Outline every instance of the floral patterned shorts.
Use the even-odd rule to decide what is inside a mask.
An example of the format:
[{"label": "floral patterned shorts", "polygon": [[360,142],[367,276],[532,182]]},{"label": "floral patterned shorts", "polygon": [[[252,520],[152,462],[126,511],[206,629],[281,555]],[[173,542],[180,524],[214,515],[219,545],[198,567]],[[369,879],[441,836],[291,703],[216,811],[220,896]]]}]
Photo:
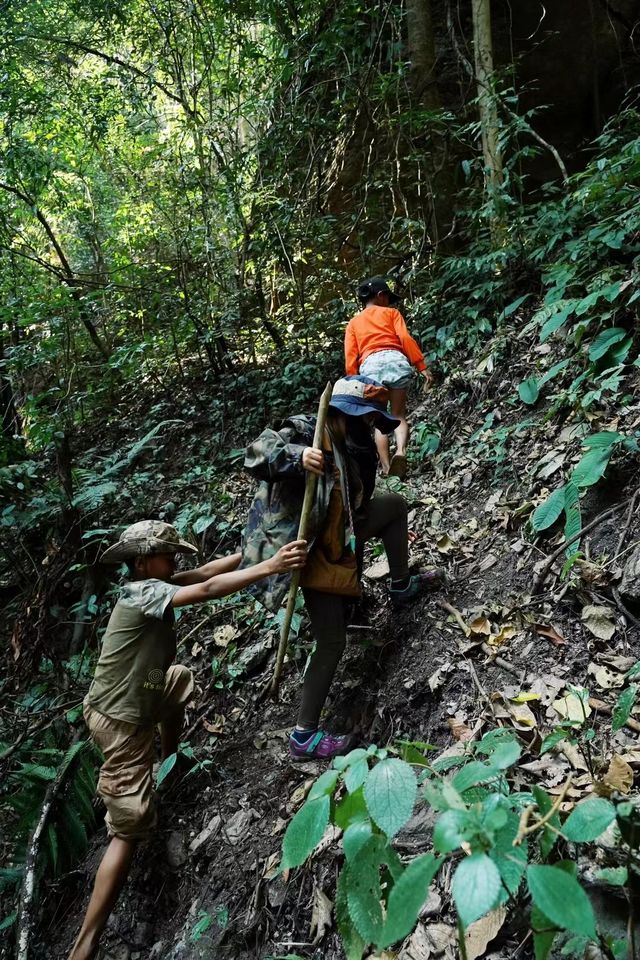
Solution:
[{"label": "floral patterned shorts", "polygon": [[359,374],[373,378],[383,384],[390,389],[407,389],[411,382],[413,369],[407,358],[401,351],[391,349],[377,351],[369,355],[360,366]]}]

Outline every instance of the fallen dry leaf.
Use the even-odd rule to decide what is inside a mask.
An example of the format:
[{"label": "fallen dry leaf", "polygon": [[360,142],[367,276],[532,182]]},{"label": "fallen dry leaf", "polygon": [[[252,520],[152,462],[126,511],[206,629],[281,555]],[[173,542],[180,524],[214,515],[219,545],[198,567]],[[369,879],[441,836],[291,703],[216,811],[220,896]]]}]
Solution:
[{"label": "fallen dry leaf", "polygon": [[518,729],[525,730],[529,730],[537,726],[537,721],[535,716],[526,703],[518,703],[506,702],[506,707],[514,725]]},{"label": "fallen dry leaf", "polygon": [[202,721],[202,725],[210,734],[222,734],[226,720],[224,716],[217,714],[215,714],[212,722],[203,717]]},{"label": "fallen dry leaf", "polygon": [[533,626],[536,633],[547,638],[556,645],[562,645],[566,643],[566,639],[562,635],[553,625],[547,624],[534,623]]},{"label": "fallen dry leaf", "polygon": [[448,534],[445,534],[436,539],[435,543],[437,550],[441,553],[445,554],[450,552],[457,547],[450,538]]},{"label": "fallen dry leaf", "polygon": [[500,628],[497,634],[493,634],[489,636],[487,642],[492,646],[500,646],[513,637],[518,632],[514,623],[505,623]]},{"label": "fallen dry leaf", "polygon": [[313,895],[313,902],[310,929],[310,935],[313,946],[320,942],[326,933],[332,927],[332,902],[320,888],[315,885]]},{"label": "fallen dry leaf", "polygon": [[496,937],[504,923],[506,916],[506,908],[502,905],[470,925],[466,931],[465,936],[467,960],[476,960],[483,955],[489,943]]},{"label": "fallen dry leaf", "polygon": [[386,556],[382,556],[367,568],[364,572],[364,576],[373,580],[378,580],[388,576],[390,572],[388,561]]},{"label": "fallen dry leaf", "polygon": [[489,636],[491,633],[491,622],[485,617],[480,616],[476,618],[468,624],[468,626],[472,634]]},{"label": "fallen dry leaf", "polygon": [[601,779],[596,780],[594,788],[596,793],[602,796],[609,797],[614,790],[624,794],[628,794],[633,786],[634,776],[633,771],[628,762],[619,755],[614,754],[611,759],[608,769]]},{"label": "fallen dry leaf", "polygon": [[448,674],[454,669],[454,665],[449,660],[446,663],[437,668],[434,672],[428,679],[428,685],[431,691],[434,692],[441,687],[444,683]]},{"label": "fallen dry leaf", "polygon": [[226,647],[237,636],[239,632],[237,628],[229,623],[218,627],[213,632],[212,637],[213,641],[217,646]]},{"label": "fallen dry leaf", "polygon": [[456,716],[452,718],[448,718],[447,722],[453,735],[456,740],[464,742],[471,740],[473,736],[471,729],[466,724],[462,718]]},{"label": "fallen dry leaf", "polygon": [[582,722],[591,715],[592,709],[588,703],[580,698],[577,694],[570,692],[553,701],[552,707],[563,719],[567,719]]},{"label": "fallen dry leaf", "polygon": [[492,567],[497,563],[498,557],[492,553],[488,553],[483,559],[480,563],[478,569],[482,572],[484,572]]},{"label": "fallen dry leaf", "polygon": [[624,684],[624,675],[616,671],[609,669],[606,665],[601,665],[591,662],[588,666],[588,674],[593,677],[598,687],[605,690],[621,688]]},{"label": "fallen dry leaf", "polygon": [[606,571],[601,567],[585,559],[579,559],[574,563],[574,568],[585,583],[592,584],[602,584],[607,582],[607,578]]},{"label": "fallen dry leaf", "polygon": [[541,698],[539,693],[534,691],[526,692],[524,691],[519,693],[515,696],[508,698],[514,703],[519,704],[531,702],[540,700]]},{"label": "fallen dry leaf", "polygon": [[565,684],[565,680],[551,675],[547,675],[543,678],[536,678],[530,685],[530,692],[539,694],[540,701],[543,705],[548,706],[555,700],[560,690],[564,688]]},{"label": "fallen dry leaf", "polygon": [[588,605],[583,608],[581,615],[581,619],[587,629],[596,637],[603,640],[609,640],[615,632],[616,628],[613,611],[608,607],[596,605]]}]

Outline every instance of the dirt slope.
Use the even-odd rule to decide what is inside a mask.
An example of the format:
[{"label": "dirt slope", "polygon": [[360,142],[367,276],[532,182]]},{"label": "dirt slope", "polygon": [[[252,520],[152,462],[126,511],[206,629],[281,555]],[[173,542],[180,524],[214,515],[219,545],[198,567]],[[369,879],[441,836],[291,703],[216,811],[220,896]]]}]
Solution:
[{"label": "dirt slope", "polygon": [[[572,760],[562,756],[536,767],[540,739],[560,718],[551,705],[567,682],[589,688],[592,695],[612,705],[616,696],[598,667],[640,659],[640,631],[618,608],[610,590],[631,546],[640,539],[640,519],[624,505],[639,484],[638,454],[620,453],[612,462],[606,479],[588,493],[582,504],[584,525],[610,506],[621,508],[584,538],[581,548],[586,560],[575,565],[563,581],[559,576],[562,556],[537,596],[531,595],[535,568],[563,539],[558,526],[536,541],[526,523],[532,509],[579,457],[584,418],[570,411],[549,417],[549,400],[525,409],[514,389],[531,362],[530,345],[512,343],[505,356],[503,331],[493,371],[464,364],[427,399],[413,398],[416,449],[422,423],[438,421],[443,431],[439,454],[415,463],[404,491],[411,503],[416,562],[435,563],[447,570],[448,584],[398,617],[386,604],[383,581],[367,579],[367,595],[332,692],[326,719],[328,728],[356,730],[365,742],[391,743],[398,738],[427,741],[443,749],[472,731],[518,723],[533,769],[523,774],[557,791]],[[330,836],[308,864],[285,879],[274,876],[284,828],[321,766],[315,763],[292,765],[286,757],[286,733],[293,720],[304,656],[289,664],[279,704],[258,702],[258,689],[271,670],[262,633],[240,621],[233,606],[214,622],[216,630],[226,621],[242,634],[239,643],[256,658],[244,681],[214,691],[209,682],[211,655],[221,656],[213,626],[205,624],[191,634],[181,658],[199,670],[200,693],[189,719],[196,756],[214,761],[211,766],[169,790],[163,798],[160,826],[152,843],[138,853],[127,888],[110,924],[105,958],[279,957],[294,953],[306,958],[343,956],[334,928],[323,919],[323,896],[333,900],[340,844]],[[100,830],[88,861],[50,890],[35,958],[64,958],[75,933],[105,838]],[[609,718],[595,711],[590,719],[598,731],[596,766],[604,770],[613,751],[631,753],[638,736],[628,729],[611,736]],[[603,407],[590,417],[589,431],[612,429],[631,434],[640,422],[637,384],[635,398],[612,412]],[[508,920],[489,955],[495,958],[532,957],[522,916]],[[428,818],[421,814],[400,837],[401,853],[428,848]],[[609,640],[598,638],[580,619],[587,606],[605,607],[613,630]],[[444,925],[453,922],[445,883],[440,883],[424,915]],[[539,692],[524,711],[509,699],[521,691]],[[582,796],[592,779],[578,766],[574,797]],[[478,630],[467,636],[443,600]],[[203,617],[196,612],[181,622],[184,637]],[[450,946],[432,956],[455,956]],[[611,902],[606,911],[615,925]]]}]

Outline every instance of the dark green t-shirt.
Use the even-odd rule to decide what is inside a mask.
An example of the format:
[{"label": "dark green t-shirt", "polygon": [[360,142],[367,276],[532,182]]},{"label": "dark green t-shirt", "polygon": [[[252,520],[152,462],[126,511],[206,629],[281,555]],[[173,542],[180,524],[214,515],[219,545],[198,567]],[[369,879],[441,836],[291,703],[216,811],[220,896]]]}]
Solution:
[{"label": "dark green t-shirt", "polygon": [[180,587],[155,579],[127,583],[111,615],[106,629],[96,670],[87,699],[92,708],[107,716],[139,725],[157,722],[161,717],[165,675],[176,654],[175,620],[171,600]]}]

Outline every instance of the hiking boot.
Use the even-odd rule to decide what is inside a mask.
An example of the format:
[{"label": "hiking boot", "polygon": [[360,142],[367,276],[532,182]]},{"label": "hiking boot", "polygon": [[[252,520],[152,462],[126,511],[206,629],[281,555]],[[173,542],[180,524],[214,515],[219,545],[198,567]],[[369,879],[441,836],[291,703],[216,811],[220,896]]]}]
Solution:
[{"label": "hiking boot", "polygon": [[401,608],[410,604],[418,597],[425,592],[431,589],[437,589],[444,581],[444,576],[440,571],[434,569],[430,570],[425,570],[409,576],[406,585],[402,588],[394,587],[391,582],[389,588],[389,596],[391,604],[395,608]]},{"label": "hiking boot", "polygon": [[342,735],[334,736],[320,729],[316,731],[309,731],[308,738],[301,743],[291,734],[289,738],[289,751],[291,759],[298,761],[313,759],[331,759],[336,756],[348,753],[356,744],[356,738],[352,735]]}]

